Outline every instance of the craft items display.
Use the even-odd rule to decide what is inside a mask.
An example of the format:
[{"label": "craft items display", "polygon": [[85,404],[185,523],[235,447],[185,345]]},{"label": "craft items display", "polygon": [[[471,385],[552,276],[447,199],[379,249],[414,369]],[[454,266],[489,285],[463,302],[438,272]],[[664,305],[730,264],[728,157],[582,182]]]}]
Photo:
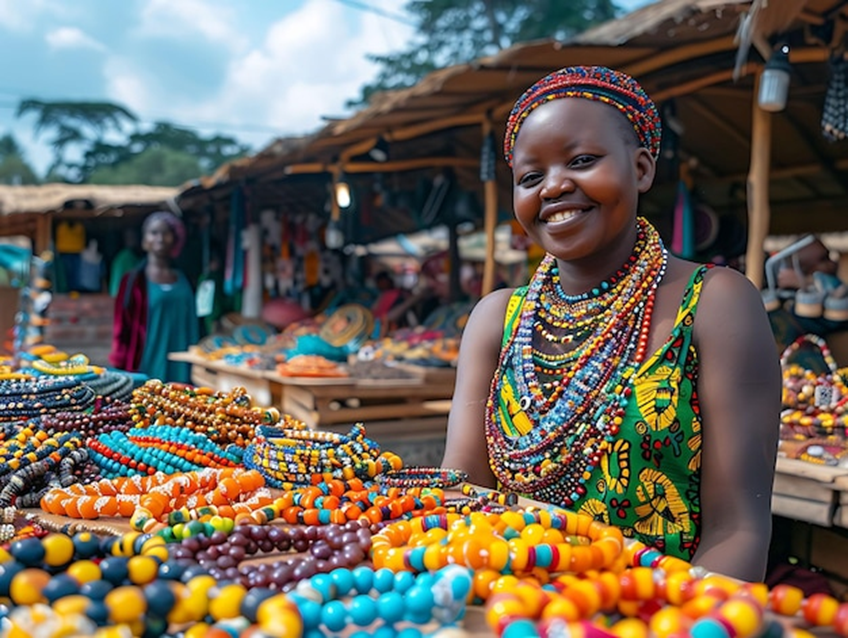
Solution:
[{"label": "craft items display", "polygon": [[[848,467],[848,391],[844,378],[845,371],[839,369],[824,339],[816,335],[803,335],[784,351],[781,360],[783,380],[781,423],[779,453],[783,456],[821,465]],[[817,364],[820,370],[812,369]]]},{"label": "craft items display", "polygon": [[289,359],[280,363],[276,367],[276,371],[280,376],[289,377],[337,378],[349,377],[349,374],[346,369],[337,363],[318,355],[297,355]]},{"label": "craft items display", "polygon": [[131,415],[137,426],[166,425],[181,427],[207,436],[211,441],[220,445],[234,444],[244,448],[253,437],[255,428],[261,425],[277,423],[280,419],[279,410],[253,406],[251,398],[243,388],[236,388],[229,392],[215,392],[207,388],[196,388],[179,384],[168,384],[152,379],[133,392]]}]

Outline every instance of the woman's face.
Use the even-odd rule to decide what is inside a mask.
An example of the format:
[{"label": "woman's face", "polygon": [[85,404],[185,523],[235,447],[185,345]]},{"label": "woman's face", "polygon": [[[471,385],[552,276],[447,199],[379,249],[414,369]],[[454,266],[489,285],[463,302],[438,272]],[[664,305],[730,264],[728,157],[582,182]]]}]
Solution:
[{"label": "woman's face", "polygon": [[513,173],[513,201],[516,218],[531,238],[546,250],[565,262],[590,258],[617,259],[616,245],[630,243],[626,250],[631,250],[639,195],[649,189],[653,179],[655,164],[649,152],[640,145],[626,118],[612,106],[586,99],[565,98],[553,100],[538,107],[525,119],[514,148]]},{"label": "woman's face", "polygon": [[155,256],[168,258],[171,257],[176,238],[172,229],[166,221],[159,219],[147,224],[144,230],[143,243],[143,247],[146,252]]}]

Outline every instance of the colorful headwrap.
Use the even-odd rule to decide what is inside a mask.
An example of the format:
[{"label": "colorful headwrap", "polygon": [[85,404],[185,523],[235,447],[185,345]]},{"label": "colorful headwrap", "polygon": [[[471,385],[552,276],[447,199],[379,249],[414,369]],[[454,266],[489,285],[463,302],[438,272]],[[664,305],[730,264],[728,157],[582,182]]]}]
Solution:
[{"label": "colorful headwrap", "polygon": [[632,125],[642,146],[648,150],[655,158],[659,157],[661,136],[661,120],[655,104],[638,83],[627,74],[599,66],[580,66],[563,68],[541,79],[524,92],[515,104],[508,119],[504,143],[504,154],[508,165],[512,167],[514,146],[520,129],[526,117],[537,107],[549,101],[560,98],[581,98],[603,102],[615,107],[626,116]]},{"label": "colorful headwrap", "polygon": [[185,227],[181,219],[172,213],[167,211],[159,211],[151,214],[143,221],[143,232],[153,223],[159,221],[165,222],[170,228],[174,236],[174,243],[170,256],[174,258],[178,257],[185,243],[186,237]]}]

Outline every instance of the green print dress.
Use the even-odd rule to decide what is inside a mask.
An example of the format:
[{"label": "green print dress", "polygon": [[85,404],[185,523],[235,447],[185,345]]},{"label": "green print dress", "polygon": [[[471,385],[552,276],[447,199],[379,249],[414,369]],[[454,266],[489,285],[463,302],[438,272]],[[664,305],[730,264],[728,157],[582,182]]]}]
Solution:
[{"label": "green print dress", "polygon": [[[693,556],[700,538],[700,489],[701,421],[696,388],[698,369],[697,355],[692,342],[693,325],[704,277],[708,267],[702,266],[694,272],[687,285],[671,335],[658,351],[647,357],[630,381],[631,392],[618,434],[611,442],[611,448],[585,478],[585,492],[569,508],[621,528],[625,536],[635,538],[668,554],[689,560]],[[499,481],[498,461],[507,451],[500,448],[506,440],[518,451],[527,435],[516,433],[514,425],[497,418],[487,420],[487,437],[490,461]],[[504,402],[504,393],[514,393],[507,374],[499,370],[498,377],[508,380],[494,383],[492,400]],[[507,311],[502,348],[507,347],[519,321],[520,312]],[[525,287],[514,291],[509,308],[522,307],[527,291]],[[534,499],[534,487],[529,484],[526,496]],[[545,456],[556,460],[556,453]]]}]

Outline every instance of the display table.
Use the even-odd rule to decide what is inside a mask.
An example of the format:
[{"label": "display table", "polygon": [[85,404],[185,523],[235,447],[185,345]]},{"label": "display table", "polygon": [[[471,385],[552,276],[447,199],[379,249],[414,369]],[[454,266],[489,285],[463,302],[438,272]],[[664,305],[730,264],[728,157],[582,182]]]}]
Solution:
[{"label": "display table", "polygon": [[848,468],[830,467],[788,458],[778,458],[777,462],[772,503],[773,514],[826,527],[837,526],[848,527]]},{"label": "display table", "polygon": [[258,404],[271,405],[317,429],[347,428],[355,422],[386,422],[404,419],[433,420],[432,426],[443,433],[454,387],[455,373],[453,369],[420,369],[417,373],[412,365],[404,368],[416,374],[412,378],[380,379],[286,377],[273,372],[232,366],[220,361],[206,359],[191,352],[169,353],[170,360],[189,362],[192,367],[192,381],[197,385],[228,391],[237,386],[244,387]]}]

